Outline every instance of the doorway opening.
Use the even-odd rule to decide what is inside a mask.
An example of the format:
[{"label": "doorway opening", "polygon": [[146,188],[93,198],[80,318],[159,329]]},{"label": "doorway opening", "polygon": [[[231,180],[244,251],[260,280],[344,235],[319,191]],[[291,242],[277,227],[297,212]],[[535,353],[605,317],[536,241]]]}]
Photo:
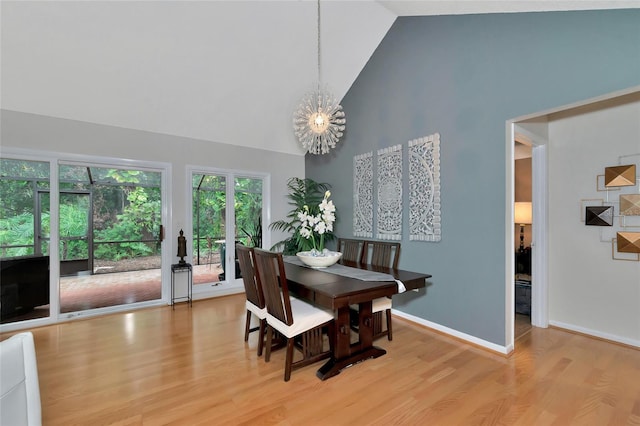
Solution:
[{"label": "doorway opening", "polygon": [[[507,220],[507,234],[506,247],[511,259],[507,262],[506,279],[507,312],[505,317],[507,322],[506,337],[507,347],[513,349],[515,338],[527,333],[533,327],[547,327],[547,250],[547,193],[548,189],[547,164],[548,127],[546,115],[535,115],[510,122],[507,143],[510,162],[507,198],[510,204],[511,220]],[[530,225],[526,223],[516,223],[516,203],[520,199],[529,204]],[[519,190],[516,199],[516,160],[530,158],[524,165],[520,178],[526,180],[525,190]],[[518,309],[530,312],[525,318],[520,316]],[[521,229],[523,233],[523,251],[520,247]],[[518,280],[524,281],[527,286],[519,286]],[[516,145],[521,151],[516,154]]]},{"label": "doorway opening", "polygon": [[514,259],[515,266],[514,275],[514,298],[515,312],[514,335],[515,340],[527,334],[531,329],[532,277],[531,263],[532,253],[532,228],[533,224],[532,215],[532,146],[524,140],[519,141],[517,134],[514,146],[514,232],[516,239],[514,243],[515,248]]}]

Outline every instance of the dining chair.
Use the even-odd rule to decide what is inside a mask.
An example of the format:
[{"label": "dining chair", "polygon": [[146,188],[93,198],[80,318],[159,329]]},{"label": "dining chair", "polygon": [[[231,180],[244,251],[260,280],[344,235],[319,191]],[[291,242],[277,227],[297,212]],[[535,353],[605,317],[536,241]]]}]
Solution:
[{"label": "dining chair", "polygon": [[[401,244],[398,242],[375,241],[365,240],[363,246],[362,262],[372,265],[387,268],[397,269],[398,267]],[[393,339],[392,330],[392,320],[391,316],[392,300],[390,297],[381,297],[383,298],[374,299],[372,305],[373,320],[374,340],[386,335],[389,341]],[[386,329],[382,330],[382,311],[386,316]]]},{"label": "dining chair", "polygon": [[[334,312],[322,309],[290,296],[282,254],[256,248],[254,251],[257,273],[263,288],[267,310],[267,339],[265,357],[266,362],[270,362],[270,358],[274,329],[286,338],[286,352],[284,381],[290,381],[291,371],[330,357],[333,349],[334,319]],[[294,347],[302,351],[303,357],[300,361],[293,362],[293,351]],[[324,351],[324,340],[323,333],[324,329],[328,329],[329,343],[329,351]]]},{"label": "dining chair", "polygon": [[[246,295],[246,318],[244,340],[247,343],[250,332],[259,331],[257,354],[261,356],[263,351],[266,326],[267,311],[260,279],[255,270],[255,264],[254,249],[250,247],[240,244],[236,244],[236,253],[238,257],[240,267]],[[250,328],[252,314],[258,318],[259,322],[258,327]]]},{"label": "dining chair", "polygon": [[365,240],[363,247],[363,253],[362,257],[364,262],[376,266],[388,268],[397,269],[398,267],[401,244],[397,242],[377,241]]},{"label": "dining chair", "polygon": [[40,392],[35,347],[32,332],[22,332],[0,342],[0,389],[0,425],[42,425]]},{"label": "dining chair", "polygon": [[363,251],[362,248],[363,244],[363,240],[354,239],[338,238],[337,243],[337,251],[343,254],[340,260],[340,263],[349,262],[356,262],[360,264]]}]

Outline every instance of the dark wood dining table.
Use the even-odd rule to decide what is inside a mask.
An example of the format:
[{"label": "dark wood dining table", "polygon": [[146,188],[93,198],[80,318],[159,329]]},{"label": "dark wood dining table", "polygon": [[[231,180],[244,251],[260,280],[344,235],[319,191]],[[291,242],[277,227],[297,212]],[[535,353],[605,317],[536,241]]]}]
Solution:
[{"label": "dark wood dining table", "polygon": [[[367,359],[380,357],[387,352],[383,349],[373,345],[373,324],[372,301],[377,298],[388,297],[398,293],[398,285],[396,281],[365,281],[291,263],[285,261],[285,268],[289,289],[295,296],[325,308],[331,309],[337,312],[332,358],[317,371],[317,376],[323,380],[339,374],[342,369]],[[431,278],[430,274],[420,273],[344,261],[345,266],[388,274],[403,283],[407,291],[424,287],[426,279]],[[351,343],[350,313],[350,305],[359,304],[358,326],[358,342]]]}]

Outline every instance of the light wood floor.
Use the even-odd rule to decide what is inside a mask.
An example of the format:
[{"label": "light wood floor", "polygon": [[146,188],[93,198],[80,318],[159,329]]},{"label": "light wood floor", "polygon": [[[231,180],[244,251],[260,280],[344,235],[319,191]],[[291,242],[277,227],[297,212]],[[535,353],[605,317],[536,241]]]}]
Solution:
[{"label": "light wood floor", "polygon": [[293,372],[290,383],[283,382],[284,351],[275,352],[270,363],[256,357],[256,332],[247,344],[243,341],[244,295],[237,295],[176,306],[150,309],[33,329],[36,345],[44,425],[157,425],[266,424],[341,425],[373,424],[490,425],[611,425],[640,424],[640,351],[559,330],[534,328],[518,340],[516,352],[510,357],[494,354],[395,318],[393,342],[381,339],[376,343],[389,351],[385,356],[359,364],[322,383],[314,374],[320,363]]},{"label": "light wood floor", "polygon": [[515,314],[514,337],[516,340],[523,336],[527,333],[532,329],[531,321],[531,317],[527,315],[519,314]]}]

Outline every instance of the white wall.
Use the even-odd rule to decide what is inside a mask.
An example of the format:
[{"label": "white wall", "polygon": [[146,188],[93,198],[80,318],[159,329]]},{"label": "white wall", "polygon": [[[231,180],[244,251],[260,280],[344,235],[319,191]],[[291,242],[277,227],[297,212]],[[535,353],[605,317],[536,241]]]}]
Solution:
[{"label": "white wall", "polygon": [[[304,155],[292,131],[292,116],[304,93],[315,88],[317,83],[317,14],[315,1],[34,1],[2,1],[0,21],[2,108],[11,110],[156,132],[294,154]],[[322,2],[322,78],[338,99],[342,98],[396,18],[388,9],[373,1]]]},{"label": "white wall", "polygon": [[[170,163],[172,167],[171,197],[172,203],[172,223],[168,225],[175,235],[186,222],[186,203],[190,202],[188,190],[190,184],[186,180],[186,166],[190,165],[241,171],[252,171],[270,174],[271,210],[270,221],[284,219],[288,211],[286,182],[291,177],[305,177],[304,157],[300,156],[168,135],[114,127],[5,110],[1,110],[0,120],[0,154],[11,148],[46,151],[70,154]],[[265,238],[265,243],[282,240],[282,234],[272,234],[271,238]],[[176,253],[175,238],[168,240],[171,252]],[[264,231],[269,232],[266,225]]]},{"label": "white wall", "polygon": [[[581,220],[581,199],[605,198],[606,194],[596,190],[596,176],[604,174],[605,167],[619,165],[618,157],[622,155],[639,154],[624,160],[622,164],[635,163],[640,166],[640,93],[617,100],[553,116],[549,123],[549,314],[550,324],[633,345],[640,346],[640,262],[612,260],[611,243],[601,242],[601,234],[610,239],[616,229],[587,226]],[[612,194],[609,198],[617,202],[619,196]],[[615,214],[619,213],[617,203],[614,207]],[[637,185],[632,191],[640,192]]]}]

